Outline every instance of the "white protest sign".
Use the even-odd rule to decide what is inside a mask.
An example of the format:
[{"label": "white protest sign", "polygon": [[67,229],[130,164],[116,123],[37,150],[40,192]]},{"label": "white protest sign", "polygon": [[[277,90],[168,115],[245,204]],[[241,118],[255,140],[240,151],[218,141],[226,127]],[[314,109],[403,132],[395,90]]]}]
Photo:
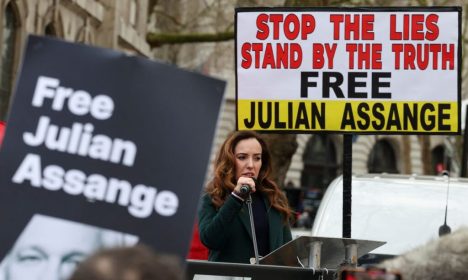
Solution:
[{"label": "white protest sign", "polygon": [[461,52],[460,46],[461,10],[455,7],[443,8],[421,8],[393,9],[389,8],[343,9],[257,9],[241,8],[236,10],[237,120],[238,130],[252,130],[304,132],[403,133],[452,134],[460,132],[459,103],[461,91],[460,80],[460,68]]}]

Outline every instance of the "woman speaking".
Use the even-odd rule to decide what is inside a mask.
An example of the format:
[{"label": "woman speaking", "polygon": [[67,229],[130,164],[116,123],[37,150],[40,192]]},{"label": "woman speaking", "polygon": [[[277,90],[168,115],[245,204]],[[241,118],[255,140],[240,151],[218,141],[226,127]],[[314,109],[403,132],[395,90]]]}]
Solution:
[{"label": "woman speaking", "polygon": [[289,220],[292,215],[286,197],[273,180],[269,178],[271,171],[271,157],[267,145],[260,135],[252,131],[239,131],[230,134],[219,150],[215,163],[213,179],[208,184],[199,209],[199,224],[200,238],[203,244],[209,248],[209,260],[221,262],[249,263],[251,258],[255,258],[248,208],[245,202],[251,195],[256,238],[259,256],[264,256],[292,239],[289,224]]}]

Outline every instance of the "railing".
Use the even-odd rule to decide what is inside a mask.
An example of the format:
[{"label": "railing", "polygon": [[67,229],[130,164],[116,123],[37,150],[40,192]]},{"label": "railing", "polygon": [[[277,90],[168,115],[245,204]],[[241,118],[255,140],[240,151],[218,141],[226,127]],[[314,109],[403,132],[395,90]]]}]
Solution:
[{"label": "railing", "polygon": [[190,260],[189,260],[186,263],[186,279],[191,280],[197,279],[195,280],[214,279],[209,276],[243,277],[245,277],[254,280],[320,280],[333,280],[337,270],[332,270],[322,269],[314,270],[310,268],[291,267],[287,266],[261,265],[256,265],[232,263],[226,263]]}]

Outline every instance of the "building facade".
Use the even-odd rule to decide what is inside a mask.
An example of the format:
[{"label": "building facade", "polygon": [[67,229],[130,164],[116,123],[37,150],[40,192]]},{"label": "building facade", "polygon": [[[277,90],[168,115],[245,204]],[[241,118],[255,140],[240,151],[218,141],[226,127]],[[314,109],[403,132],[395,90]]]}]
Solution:
[{"label": "building facade", "polygon": [[119,50],[129,53],[150,57],[152,52],[146,41],[148,10],[148,0],[142,0],[59,0],[1,0],[0,4],[2,8],[0,15],[2,26],[0,30],[0,37],[3,41],[0,45],[1,54],[0,61],[0,120],[6,119],[12,92],[22,53],[28,34],[53,36],[64,40]]}]

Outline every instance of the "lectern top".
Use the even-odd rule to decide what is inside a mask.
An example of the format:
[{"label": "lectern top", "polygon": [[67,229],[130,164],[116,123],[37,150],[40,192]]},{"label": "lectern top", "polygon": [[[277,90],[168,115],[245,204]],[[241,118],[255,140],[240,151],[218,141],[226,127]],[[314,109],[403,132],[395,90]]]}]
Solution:
[{"label": "lectern top", "polygon": [[321,255],[319,256],[321,265],[319,265],[323,268],[335,269],[345,260],[345,250],[347,245],[356,244],[357,246],[357,258],[358,258],[380,246],[384,245],[387,242],[368,240],[364,240],[347,238],[321,237],[313,236],[300,236],[297,238],[292,240],[259,260],[260,264],[277,265],[300,267],[301,263],[308,268],[309,254],[312,248],[313,244],[317,242],[321,243]]}]

